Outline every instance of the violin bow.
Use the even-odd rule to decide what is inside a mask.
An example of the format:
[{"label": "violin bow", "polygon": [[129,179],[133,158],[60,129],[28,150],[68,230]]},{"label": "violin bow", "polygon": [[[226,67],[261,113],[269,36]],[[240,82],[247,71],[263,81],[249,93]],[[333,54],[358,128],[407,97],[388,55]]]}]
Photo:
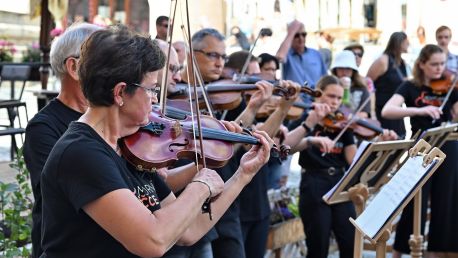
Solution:
[{"label": "violin bow", "polygon": [[[207,168],[205,158],[204,149],[202,129],[199,108],[197,89],[197,86],[194,82],[194,87],[193,86],[194,92],[195,101],[196,115],[197,123],[199,135],[198,134],[199,139],[202,162],[203,168]],[[212,220],[211,203],[211,196],[206,199],[202,207],[202,212],[209,212],[209,219]],[[191,35],[190,28],[189,10],[188,5],[188,0],[186,0],[186,12],[188,35]],[[193,61],[194,56],[191,37],[188,37],[188,40],[190,52],[190,57]],[[194,65],[190,65],[191,72],[190,76],[194,79],[191,81],[195,81],[195,74],[193,69]],[[192,131],[195,133],[195,130]],[[194,127],[194,122],[193,125]],[[196,161],[197,163],[197,158]]]},{"label": "violin bow", "polygon": [[[447,92],[446,96],[445,96],[439,109],[441,111],[443,110],[455,87],[458,81],[458,75],[455,74],[455,76],[452,83],[450,88]],[[433,125],[437,120],[438,119],[433,119],[432,122]]]},{"label": "violin bow", "polygon": [[[169,17],[171,17],[169,20],[171,23],[169,21],[169,27],[170,27],[167,31],[167,39],[169,39],[168,44],[169,42],[167,57],[164,70],[164,75],[162,78],[160,93],[160,104],[159,104],[163,113],[165,114],[166,110],[167,89],[168,85],[168,77],[170,61],[170,57],[172,45],[173,31],[176,12],[176,11],[178,0],[172,0],[171,0]],[[171,16],[172,9],[172,5],[174,1],[175,1],[175,5],[173,9],[174,9],[172,17]]]},{"label": "violin bow", "polygon": [[[351,114],[352,116],[350,120],[344,127],[340,132],[333,140],[334,145],[337,143],[349,127],[356,121],[357,115],[360,111],[361,112],[364,107],[369,103],[370,99],[370,97],[368,97],[360,106],[358,109]],[[323,157],[327,154],[323,152],[322,157]]]},{"label": "violin bow", "polygon": [[[240,73],[239,83],[242,80],[245,74],[251,59],[252,53],[257,43],[257,42],[261,35],[261,32],[264,30],[262,29],[261,29],[258,34],[250,50],[246,59],[243,67]],[[243,33],[241,30],[240,33]]]},{"label": "violin bow", "polygon": [[[201,88],[203,98],[206,105],[206,107],[211,117],[214,117],[213,112],[213,108],[209,100],[208,94],[206,88],[207,87],[204,87],[203,79],[201,73],[194,55],[192,55],[192,65],[194,69],[194,75],[196,79],[197,77],[197,82],[194,82],[194,84],[198,83]],[[184,27],[184,25],[181,25],[182,33],[183,31],[183,36],[186,41],[189,41],[189,38]],[[190,52],[194,50],[189,46]]]}]

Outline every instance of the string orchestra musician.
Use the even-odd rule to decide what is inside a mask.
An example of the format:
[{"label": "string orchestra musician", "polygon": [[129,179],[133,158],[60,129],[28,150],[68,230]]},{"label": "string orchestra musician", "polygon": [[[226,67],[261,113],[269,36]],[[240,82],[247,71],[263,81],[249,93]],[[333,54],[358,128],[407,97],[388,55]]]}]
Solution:
[{"label": "string orchestra musician", "polygon": [[[356,216],[354,206],[350,201],[337,204],[329,205],[322,200],[322,196],[332,188],[341,178],[346,170],[353,160],[356,152],[356,146],[353,132],[349,130],[345,131],[338,137],[341,132],[327,127],[323,122],[326,117],[337,112],[342,103],[344,89],[337,77],[330,75],[325,75],[317,83],[317,89],[322,90],[322,96],[316,99],[313,109],[302,124],[287,134],[284,144],[291,145],[291,153],[300,152],[299,164],[302,168],[300,187],[300,194],[299,209],[307,240],[307,257],[328,257],[330,233],[334,232],[338,244],[341,257],[353,257],[354,237],[354,228],[347,218]],[[396,134],[389,130],[384,130],[380,140],[391,140],[397,138]]]},{"label": "string orchestra musician", "polygon": [[[322,200],[322,196],[334,186],[342,177],[346,167],[351,163],[356,152],[356,146],[352,131],[346,131],[335,144],[332,139],[337,136],[339,132],[327,132],[320,121],[329,113],[337,111],[342,101],[344,90],[337,77],[330,75],[325,75],[317,82],[316,87],[322,91],[322,96],[316,99],[313,110],[311,110],[302,125],[289,132],[284,143],[291,146],[291,152],[300,151],[299,163],[302,167],[299,208],[302,222],[307,239],[307,257],[320,258],[328,257],[329,241],[332,230],[335,234],[341,257],[353,257],[354,228],[347,218],[356,216],[354,206],[350,201],[334,205],[328,205]],[[322,153],[327,153],[324,157]]]},{"label": "string orchestra musician", "polygon": [[[256,131],[252,134],[262,143],[254,147],[241,159],[239,167],[231,179],[224,183],[214,170],[201,169],[177,199],[160,177],[155,173],[138,171],[121,157],[118,142],[123,137],[136,132],[140,127],[149,123],[148,115],[151,111],[151,103],[157,101],[154,89],[157,82],[157,72],[164,64],[164,56],[158,46],[148,37],[141,36],[120,25],[94,32],[82,46],[78,74],[83,92],[89,103],[89,108],[78,121],[71,123],[67,131],[57,143],[50,154],[42,175],[43,212],[42,237],[43,257],[114,257],[161,256],[175,243],[187,245],[194,243],[214,225],[243,188],[269,158],[272,141],[265,133]],[[200,210],[205,199],[219,195],[212,203],[213,221]]]},{"label": "string orchestra musician", "polygon": [[79,85],[79,78],[77,72],[77,65],[80,54],[80,48],[85,39],[92,33],[102,28],[93,24],[81,23],[76,23],[68,28],[64,33],[55,39],[52,43],[50,53],[50,60],[52,68],[56,76],[61,81],[61,89],[59,94],[56,98],[52,100],[29,121],[26,128],[25,139],[23,150],[25,163],[30,175],[34,199],[32,214],[32,231],[31,235],[32,243],[32,258],[38,257],[42,254],[41,239],[42,206],[41,183],[41,174],[46,161],[54,145],[67,129],[70,122],[77,120],[84,113],[87,108],[87,102],[83,94]]},{"label": "string orchestra musician", "polygon": [[[438,80],[442,78],[446,65],[446,54],[440,46],[430,44],[423,47],[415,63],[413,71],[413,79],[405,82],[401,85],[395,94],[391,97],[383,108],[382,115],[387,119],[400,119],[406,117],[410,117],[412,128],[412,133],[439,126],[444,122],[451,121],[458,113],[458,93],[453,87],[449,99],[445,98],[449,88],[454,86],[449,83],[447,90],[439,89],[434,86]],[[442,252],[447,251],[456,252],[456,242],[452,243],[448,240],[452,239],[458,227],[456,220],[452,215],[451,207],[455,210],[456,199],[456,176],[457,166],[455,158],[458,151],[455,140],[445,143],[441,148],[448,157],[438,169],[438,172],[434,174],[422,188],[422,232],[424,232],[424,226],[429,198],[431,205],[431,220],[429,226],[428,251]],[[401,218],[397,226],[393,257],[400,257],[402,253],[410,253],[408,242],[413,230],[413,204],[409,203],[403,211]],[[443,109],[439,107],[444,104]],[[404,103],[406,107],[402,107]]]}]

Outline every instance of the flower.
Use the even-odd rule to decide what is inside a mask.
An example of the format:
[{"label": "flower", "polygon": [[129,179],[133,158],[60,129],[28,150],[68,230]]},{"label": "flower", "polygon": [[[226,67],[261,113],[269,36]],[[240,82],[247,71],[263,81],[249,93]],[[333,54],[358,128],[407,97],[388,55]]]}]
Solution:
[{"label": "flower", "polygon": [[16,49],[13,43],[3,39],[0,39],[0,62],[12,62],[13,60],[13,56],[16,51]]},{"label": "flower", "polygon": [[53,37],[56,37],[62,34],[63,33],[63,29],[61,28],[55,28],[50,31],[50,35]]},{"label": "flower", "polygon": [[38,42],[33,42],[30,46],[29,45],[25,51],[24,50],[22,61],[25,62],[39,62],[41,59],[41,51],[40,51]]}]

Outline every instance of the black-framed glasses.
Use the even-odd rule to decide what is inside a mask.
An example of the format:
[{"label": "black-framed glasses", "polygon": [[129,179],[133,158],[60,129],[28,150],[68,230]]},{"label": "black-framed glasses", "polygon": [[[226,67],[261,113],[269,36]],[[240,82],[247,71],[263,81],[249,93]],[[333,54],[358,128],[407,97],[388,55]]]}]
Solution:
[{"label": "black-framed glasses", "polygon": [[206,58],[208,58],[215,61],[216,60],[220,58],[225,62],[229,59],[228,58],[226,54],[220,54],[216,52],[207,52],[202,50],[196,49],[194,49],[195,52],[199,52],[202,53],[208,57]]},{"label": "black-framed glasses", "polygon": [[168,28],[169,26],[169,24],[167,23],[163,23],[165,24],[161,24],[159,25],[165,28]]},{"label": "black-framed glasses", "polygon": [[181,71],[184,67],[183,65],[176,65],[170,64],[169,67],[169,71],[174,75]]},{"label": "black-framed glasses", "polygon": [[148,96],[153,97],[157,96],[160,90],[160,88],[156,82],[153,86],[154,87],[149,88],[141,85],[137,83],[131,83],[130,85],[144,89]]},{"label": "black-framed glasses", "polygon": [[69,58],[78,59],[81,57],[78,55],[71,55],[73,56],[69,56],[64,59],[63,64],[65,65],[66,62]]},{"label": "black-framed glasses", "polygon": [[302,32],[300,33],[296,33],[294,36],[294,38],[299,38],[301,36],[305,38],[307,35],[307,33],[306,32]]}]

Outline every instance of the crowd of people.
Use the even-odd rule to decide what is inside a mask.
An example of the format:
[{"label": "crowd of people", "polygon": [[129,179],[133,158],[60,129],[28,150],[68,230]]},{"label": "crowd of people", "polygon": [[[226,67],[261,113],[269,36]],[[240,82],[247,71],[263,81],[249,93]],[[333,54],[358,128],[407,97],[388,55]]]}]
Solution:
[{"label": "crowd of people", "polygon": [[[393,32],[384,52],[372,65],[366,75],[360,74],[359,69],[365,48],[358,44],[350,45],[335,55],[328,68],[320,51],[305,46],[307,35],[304,24],[296,20],[288,24],[286,36],[275,55],[265,53],[255,56],[251,54],[247,40],[238,27],[233,30],[231,35],[243,43],[242,49],[227,56],[225,36],[213,28],[205,28],[193,33],[190,46],[184,41],[167,42],[168,31],[172,25],[168,17],[162,16],[156,20],[156,39],[136,33],[121,24],[104,28],[84,23],[72,25],[51,45],[51,65],[61,83],[61,93],[27,123],[24,157],[31,176],[34,197],[32,243],[34,257],[181,257],[204,258],[234,257],[261,258],[265,255],[271,212],[267,195],[268,189],[284,186],[291,159],[279,159],[272,149],[283,144],[291,147],[290,155],[298,151],[301,171],[299,211],[306,237],[307,258],[327,257],[332,233],[337,241],[341,257],[353,257],[354,229],[348,219],[356,217],[352,202],[328,205],[321,198],[338,182],[354,159],[359,141],[350,130],[342,133],[325,125],[322,121],[341,112],[380,121],[383,132],[374,141],[402,140],[406,135],[404,117],[410,117],[413,132],[426,130],[454,120],[458,112],[458,95],[454,90],[444,109],[440,109],[445,93],[432,90],[431,82],[458,71],[458,58],[448,51],[452,31],[444,25],[436,30],[438,45],[427,44],[422,48],[413,68],[413,78],[407,78],[406,65],[401,54],[407,51],[410,42],[404,32]],[[184,159],[177,153],[174,164],[147,170],[126,158],[124,138],[159,123],[151,121],[152,105],[159,103],[158,92],[165,90],[166,101],[182,94],[185,85],[212,84],[222,86],[222,80],[233,80],[235,76],[252,79],[252,89],[243,92],[231,107],[224,110],[207,109],[230,132],[237,135],[250,130],[258,145],[234,144],[232,157],[221,167],[203,167],[200,161]],[[423,189],[424,211],[430,199],[431,217],[429,227],[428,252],[458,252],[455,238],[458,226],[452,215],[458,213],[456,187],[458,182],[457,165],[454,159],[447,159]],[[407,206],[397,227],[393,258],[409,252],[408,239],[412,230],[412,207]],[[157,153],[192,144],[187,142],[151,147],[149,157],[155,158]],[[185,128],[176,117],[176,124],[160,137],[176,139]],[[448,142],[443,149],[452,158],[458,151],[456,142]],[[320,97],[303,93],[305,81],[312,89],[321,91]],[[298,107],[302,110],[299,118],[291,119],[288,112]],[[151,129],[151,134],[158,135],[169,128],[160,123],[160,129]],[[209,93],[209,102],[216,98]],[[281,66],[281,78],[276,77]]]}]

